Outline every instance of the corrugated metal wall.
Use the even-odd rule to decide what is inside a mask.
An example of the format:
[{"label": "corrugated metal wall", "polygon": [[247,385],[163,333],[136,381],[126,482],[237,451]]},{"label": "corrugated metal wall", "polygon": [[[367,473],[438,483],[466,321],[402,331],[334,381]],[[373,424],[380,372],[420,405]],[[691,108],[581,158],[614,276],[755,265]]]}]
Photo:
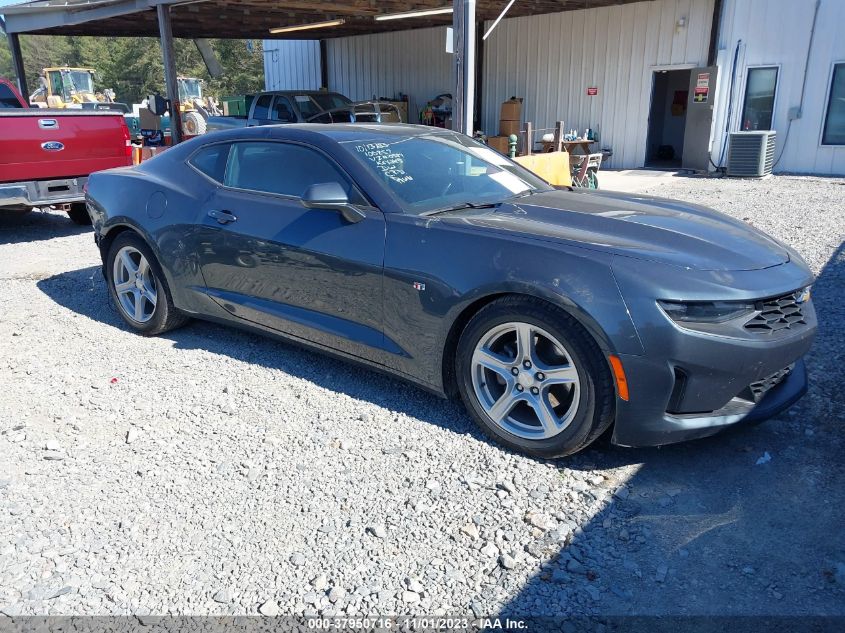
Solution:
[{"label": "corrugated metal wall", "polygon": [[[815,36],[809,60],[802,117],[789,124],[789,109],[799,106],[816,0],[725,0],[722,27],[720,34],[718,113],[714,128],[712,157],[718,163],[724,144],[728,98],[734,103],[729,126],[730,131],[739,130],[742,124],[742,108],[748,68],[756,66],[779,66],[779,71],[775,97],[773,127],[778,133],[777,157],[781,157],[774,170],[818,174],[845,175],[845,146],[821,146],[822,128],[826,115],[833,64],[845,62],[845,38],[842,33],[845,22],[845,2],[841,0],[821,0]],[[739,42],[737,73],[729,90],[733,58]]]},{"label": "corrugated metal wall", "polygon": [[[485,44],[482,124],[486,132],[496,135],[500,103],[511,96],[524,96],[523,120],[531,121],[535,128],[552,128],[556,120],[563,120],[566,129],[574,128],[581,132],[588,127],[598,130],[601,147],[611,147],[615,153],[610,165],[616,168],[641,167],[644,162],[653,71],[655,67],[705,65],[707,58],[714,0],[656,0],[609,7],[503,20]],[[598,88],[598,96],[587,96],[586,89],[593,86]],[[677,28],[679,18],[685,18],[686,26]]]},{"label": "corrugated metal wall", "polygon": [[264,52],[265,90],[278,90],[317,89],[321,87],[319,42],[315,40],[263,40]]},{"label": "corrugated metal wall", "polygon": [[419,112],[427,102],[442,93],[451,93],[453,80],[452,55],[445,52],[446,38],[446,27],[439,27],[327,40],[329,87],[355,100],[367,100],[375,96],[392,98],[401,92],[409,96],[409,122],[416,123]]}]

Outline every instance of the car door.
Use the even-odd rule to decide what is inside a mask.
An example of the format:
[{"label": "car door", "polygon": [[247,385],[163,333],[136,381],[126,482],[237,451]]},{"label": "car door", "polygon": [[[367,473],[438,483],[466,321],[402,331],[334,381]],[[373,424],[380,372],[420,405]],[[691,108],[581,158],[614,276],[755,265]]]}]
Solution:
[{"label": "car door", "polygon": [[270,119],[270,113],[273,97],[273,95],[265,93],[258,96],[252,109],[252,113],[246,125],[252,127],[250,126],[266,125],[272,123]]},{"label": "car door", "polygon": [[[385,348],[382,331],[382,276],[386,225],[382,212],[370,206],[351,180],[331,158],[316,148],[296,143],[269,141],[234,142],[230,148],[222,186],[215,188],[201,208],[198,255],[207,291],[222,307],[236,317],[354,355],[380,361]],[[309,185],[338,181],[365,215],[361,222],[349,223],[338,211],[307,208],[300,199]]]},{"label": "car door", "polygon": [[274,98],[270,113],[270,124],[293,123],[297,123],[297,117],[288,98],[277,94]]}]

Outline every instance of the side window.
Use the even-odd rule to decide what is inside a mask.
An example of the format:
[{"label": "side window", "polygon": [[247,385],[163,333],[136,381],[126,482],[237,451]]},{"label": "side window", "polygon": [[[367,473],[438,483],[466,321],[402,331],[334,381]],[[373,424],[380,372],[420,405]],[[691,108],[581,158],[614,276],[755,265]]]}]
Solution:
[{"label": "side window", "polygon": [[289,196],[301,198],[310,185],[332,182],[337,182],[343,187],[353,204],[361,204],[365,202],[349,180],[332,161],[317,151],[300,145],[274,142],[241,142],[233,145],[224,184],[234,188]]},{"label": "side window", "polygon": [[845,145],[845,63],[838,63],[834,67],[826,116],[824,126],[822,144],[827,145]]},{"label": "side window", "polygon": [[745,96],[741,124],[741,130],[768,130],[772,129],[774,103],[778,72],[778,67],[748,68]]},{"label": "side window", "polygon": [[286,97],[280,96],[276,96],[273,105],[270,118],[275,121],[286,122],[296,122],[296,118],[291,107],[290,103]]},{"label": "side window", "polygon": [[296,95],[294,99],[298,108],[304,119],[308,119],[320,113],[320,109],[310,96],[306,95]]},{"label": "side window", "polygon": [[264,94],[259,97],[256,101],[253,113],[253,119],[269,119],[269,114],[272,95]]},{"label": "side window", "polygon": [[193,155],[188,161],[198,170],[212,179],[222,184],[224,179],[230,146],[230,144],[217,144],[202,149]]}]

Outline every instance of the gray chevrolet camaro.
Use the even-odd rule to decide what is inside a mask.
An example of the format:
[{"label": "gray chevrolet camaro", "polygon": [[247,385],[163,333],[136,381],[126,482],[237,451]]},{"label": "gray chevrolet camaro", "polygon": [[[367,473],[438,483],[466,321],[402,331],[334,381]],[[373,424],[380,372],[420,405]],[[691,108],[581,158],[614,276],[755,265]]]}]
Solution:
[{"label": "gray chevrolet camaro", "polygon": [[583,449],[613,424],[613,442],[628,446],[660,445],[709,435],[737,423],[764,420],[791,405],[807,390],[803,359],[818,328],[810,297],[811,273],[796,252],[744,223],[700,206],[647,196],[556,189],[503,156],[464,135],[415,125],[271,125],[209,134],[180,145],[139,166],[95,173],[88,182],[87,201],[111,294],[126,324],[144,335],[160,334],[196,317],[231,324],[291,340],[398,375],[440,395],[460,398],[482,429],[503,445],[540,457],[562,456]]}]

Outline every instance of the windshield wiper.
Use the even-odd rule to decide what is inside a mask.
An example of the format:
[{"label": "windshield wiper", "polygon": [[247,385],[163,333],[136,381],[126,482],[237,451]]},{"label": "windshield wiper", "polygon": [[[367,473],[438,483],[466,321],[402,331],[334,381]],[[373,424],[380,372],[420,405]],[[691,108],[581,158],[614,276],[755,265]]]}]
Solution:
[{"label": "windshield wiper", "polygon": [[432,216],[450,212],[458,211],[466,209],[479,209],[494,208],[500,206],[502,202],[480,203],[465,202],[462,203],[425,212],[420,214],[422,216]]}]

